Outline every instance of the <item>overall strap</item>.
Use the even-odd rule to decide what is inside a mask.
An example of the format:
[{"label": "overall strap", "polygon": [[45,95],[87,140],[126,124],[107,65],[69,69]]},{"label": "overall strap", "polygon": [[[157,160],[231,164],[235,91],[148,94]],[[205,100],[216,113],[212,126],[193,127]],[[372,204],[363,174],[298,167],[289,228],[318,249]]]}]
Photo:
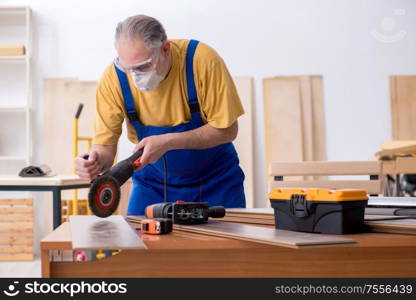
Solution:
[{"label": "overall strap", "polygon": [[186,80],[187,84],[188,102],[189,108],[191,113],[191,117],[193,121],[198,121],[202,122],[196,88],[195,84],[193,66],[193,62],[195,51],[199,41],[195,40],[190,40],[187,48],[186,59]]},{"label": "overall strap", "polygon": [[136,110],[134,105],[134,101],[126,73],[120,70],[114,65],[120,84],[124,101],[125,109],[126,109],[128,118],[131,123],[135,129],[137,134],[139,134],[139,132],[138,128],[142,125],[139,118]]}]

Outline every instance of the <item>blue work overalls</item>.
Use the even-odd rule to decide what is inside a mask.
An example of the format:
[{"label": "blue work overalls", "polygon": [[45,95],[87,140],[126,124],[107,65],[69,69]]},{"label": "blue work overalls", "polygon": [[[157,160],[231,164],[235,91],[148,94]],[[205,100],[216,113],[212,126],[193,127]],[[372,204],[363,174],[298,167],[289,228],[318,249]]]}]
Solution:
[{"label": "blue work overalls", "polygon": [[[188,202],[208,202],[209,206],[221,205],[227,208],[245,207],[245,200],[243,184],[244,175],[239,165],[239,160],[235,149],[232,143],[227,143],[209,149],[199,150],[188,150],[184,149],[172,150],[165,153],[167,168],[167,186],[168,202],[174,202],[180,200]],[[136,132],[139,140],[149,136],[177,132],[183,132],[201,127],[205,124],[202,119],[194,81],[193,60],[198,41],[192,39],[188,45],[186,57],[186,73],[188,104],[191,114],[191,121],[174,126],[160,127],[143,125],[135,109],[133,98],[126,74],[115,66],[121,88],[128,117]],[[148,205],[164,202],[164,167],[163,158],[135,172],[133,176],[133,186],[127,211],[127,215],[143,215],[145,209]]]}]

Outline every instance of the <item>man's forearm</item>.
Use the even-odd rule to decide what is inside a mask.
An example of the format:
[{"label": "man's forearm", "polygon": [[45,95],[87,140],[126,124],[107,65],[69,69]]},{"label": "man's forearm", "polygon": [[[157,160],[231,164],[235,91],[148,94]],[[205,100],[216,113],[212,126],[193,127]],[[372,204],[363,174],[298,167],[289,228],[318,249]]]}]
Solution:
[{"label": "man's forearm", "polygon": [[112,166],[114,162],[115,157],[117,150],[117,145],[100,145],[94,144],[91,150],[95,150],[98,154],[98,158],[99,162],[102,167],[102,172],[106,170]]},{"label": "man's forearm", "polygon": [[215,146],[233,141],[236,137],[238,132],[238,125],[237,121],[228,128],[223,129],[219,129],[207,124],[196,129],[184,132],[176,133],[171,133],[167,134],[169,149],[205,149],[215,147]]}]

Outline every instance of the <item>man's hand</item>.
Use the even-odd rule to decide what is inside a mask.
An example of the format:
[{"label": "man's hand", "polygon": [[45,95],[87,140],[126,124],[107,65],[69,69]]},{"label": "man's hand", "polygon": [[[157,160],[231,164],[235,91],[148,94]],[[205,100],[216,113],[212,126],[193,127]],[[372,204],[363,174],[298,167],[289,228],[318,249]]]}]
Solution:
[{"label": "man's hand", "polygon": [[170,134],[163,134],[161,135],[155,135],[147,137],[141,140],[135,147],[133,152],[139,151],[138,150],[143,148],[143,154],[140,159],[141,165],[143,168],[150,163],[154,163],[168,151],[171,150],[170,145]]},{"label": "man's hand", "polygon": [[[89,154],[87,153],[82,154],[75,158],[75,168],[80,178],[83,179],[91,181],[95,179],[100,173],[102,169],[102,167],[99,161],[99,157],[98,153],[94,150],[92,150]],[[88,159],[84,159],[85,155],[89,155]]]}]

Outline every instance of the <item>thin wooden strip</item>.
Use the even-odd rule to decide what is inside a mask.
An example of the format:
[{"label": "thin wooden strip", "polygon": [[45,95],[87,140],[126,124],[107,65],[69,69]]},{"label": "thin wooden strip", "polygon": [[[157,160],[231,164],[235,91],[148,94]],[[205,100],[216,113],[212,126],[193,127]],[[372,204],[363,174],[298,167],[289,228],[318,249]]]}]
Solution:
[{"label": "thin wooden strip", "polygon": [[210,235],[219,236],[261,243],[294,248],[317,246],[327,246],[343,244],[354,244],[356,240],[322,234],[306,233],[282,230],[271,228],[260,227],[242,224],[229,223],[218,221],[211,221],[205,224],[189,226],[179,225],[175,224],[174,227],[175,230],[185,231]]},{"label": "thin wooden strip", "polygon": [[0,231],[0,237],[32,237],[33,235],[33,230],[31,229],[27,230],[29,229],[24,230],[15,228],[17,229],[13,230],[5,231]]},{"label": "thin wooden strip", "polygon": [[0,199],[0,206],[7,205],[33,205],[33,199],[29,198],[30,199],[24,198],[26,199]]},{"label": "thin wooden strip", "polygon": [[382,163],[378,161],[352,161],[336,162],[318,161],[316,162],[275,162],[270,165],[269,174],[273,176],[282,176],[323,175],[377,175],[381,174]]},{"label": "thin wooden strip", "polygon": [[366,221],[366,225],[370,228],[371,231],[378,232],[393,233],[412,234],[416,234],[416,219],[412,218],[408,218],[406,219],[389,220],[373,221]]},{"label": "thin wooden strip", "polygon": [[[299,88],[301,103],[302,125],[303,147],[303,156],[305,161],[310,161],[314,160],[313,134],[313,115],[311,83],[309,76],[299,76]],[[306,178],[309,180],[310,178]]]},{"label": "thin wooden strip", "polygon": [[33,247],[25,246],[14,246],[12,247],[0,247],[0,253],[32,253],[33,251]]},{"label": "thin wooden strip", "polygon": [[0,231],[3,230],[3,231],[12,230],[16,230],[16,231],[28,229],[32,229],[33,227],[33,223],[31,222],[22,222],[20,223],[0,223]]},{"label": "thin wooden strip", "polygon": [[0,214],[18,214],[31,213],[33,212],[33,208],[31,207],[0,207]]},{"label": "thin wooden strip", "polygon": [[270,182],[270,190],[277,188],[314,188],[337,189],[361,189],[367,191],[368,194],[381,194],[381,180],[370,180],[366,181],[352,180],[348,181],[334,180],[330,180],[328,181],[274,181]]},{"label": "thin wooden strip", "polygon": [[[310,76],[312,93],[313,122],[314,149],[314,156],[313,160],[318,161],[322,161],[326,159],[326,144],[325,121],[324,101],[323,86],[323,80],[322,76]],[[326,178],[321,178],[319,179],[323,180]]]},{"label": "thin wooden strip", "polygon": [[7,255],[1,254],[0,255],[0,261],[27,261],[35,259],[33,254],[19,254],[11,255],[5,254]]},{"label": "thin wooden strip", "polygon": [[253,170],[254,166],[253,159],[253,117],[254,95],[254,86],[252,77],[234,77],[234,82],[239,96],[245,112],[245,114],[238,119],[239,133],[237,137],[233,142],[239,157],[241,167],[245,174],[244,187],[246,199],[246,205],[249,207],[253,207],[254,203],[254,185]]},{"label": "thin wooden strip", "polygon": [[6,238],[0,237],[0,245],[31,245],[33,244],[33,240],[34,239],[25,237],[21,238],[12,237]]},{"label": "thin wooden strip", "polygon": [[0,222],[24,222],[31,221],[33,220],[33,216],[32,214],[28,215],[21,215],[15,214],[13,215],[4,215],[0,216]]},{"label": "thin wooden strip", "polygon": [[397,157],[396,160],[396,172],[399,174],[412,174],[416,173],[416,158],[410,157]]},{"label": "thin wooden strip", "polygon": [[225,217],[221,219],[221,221],[228,222],[241,223],[254,224],[273,225],[275,224],[274,219],[269,220],[267,219],[248,218],[229,217]]},{"label": "thin wooden strip", "polygon": [[390,76],[390,92],[391,102],[390,100],[391,108],[392,129],[392,135],[394,140],[400,139],[399,130],[399,124],[398,120],[399,116],[398,111],[397,87],[397,79],[396,81],[397,76]]},{"label": "thin wooden strip", "polygon": [[379,158],[382,157],[395,157],[403,155],[416,154],[416,145],[410,145],[412,146],[407,146],[399,148],[391,149],[387,150],[383,150],[376,153],[375,156]]},{"label": "thin wooden strip", "polygon": [[135,232],[124,219],[122,216],[116,216],[114,215],[104,219],[94,216],[70,216],[70,222],[73,248],[76,249],[146,249],[147,248],[140,238],[139,239]]},{"label": "thin wooden strip", "polygon": [[249,214],[268,215],[273,214],[273,209],[271,208],[227,208],[226,211],[226,215],[235,213],[238,214]]}]

